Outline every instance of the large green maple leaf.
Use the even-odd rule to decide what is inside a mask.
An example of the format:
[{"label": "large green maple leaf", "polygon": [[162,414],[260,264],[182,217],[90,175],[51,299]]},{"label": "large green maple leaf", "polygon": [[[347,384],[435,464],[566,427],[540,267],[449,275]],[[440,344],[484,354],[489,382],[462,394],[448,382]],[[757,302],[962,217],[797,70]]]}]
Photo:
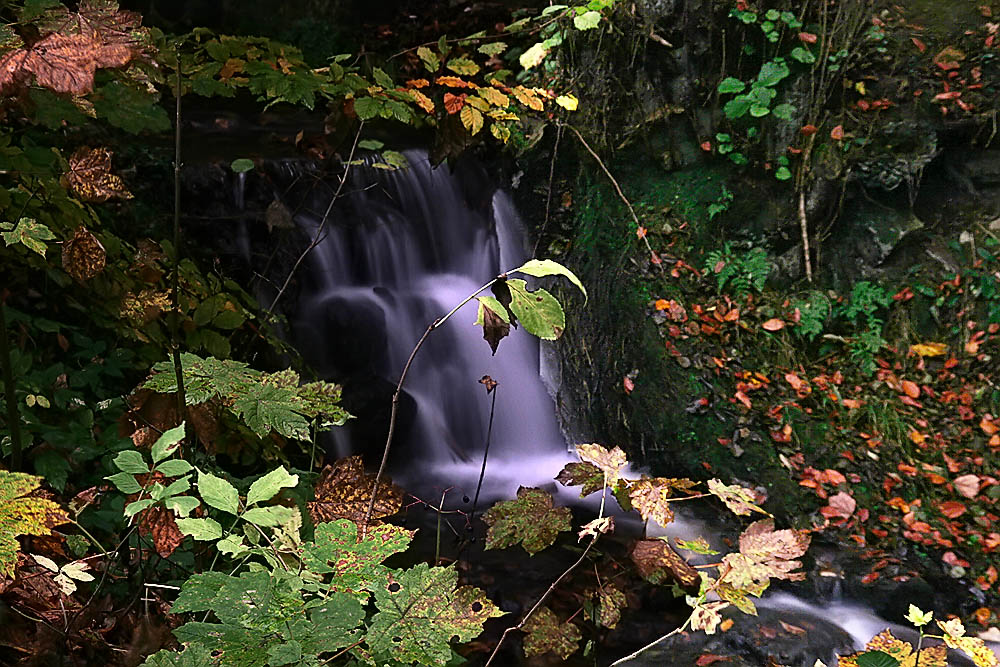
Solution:
[{"label": "large green maple leaf", "polygon": [[316,528],[313,542],[303,545],[303,562],[310,571],[317,574],[333,574],[330,589],[351,594],[366,602],[369,597],[368,591],[375,591],[384,585],[389,569],[381,563],[392,555],[406,550],[415,532],[389,524],[369,527],[364,539],[359,541],[357,525],[349,520],[341,519],[337,521],[319,524]]},{"label": "large green maple leaf", "polygon": [[517,499],[496,504],[482,516],[489,527],[486,539],[486,549],[506,548],[520,542],[528,553],[532,555],[551,545],[555,540],[559,532],[571,530],[571,514],[569,508],[553,506],[553,497],[548,493],[537,488],[520,487],[517,494]]},{"label": "large green maple leaf", "polygon": [[504,614],[479,589],[471,586],[456,587],[457,573],[454,567],[431,567],[423,562],[407,570],[390,572],[385,586],[379,587],[375,593],[377,611],[368,628],[367,642],[374,654],[381,659],[391,658],[404,664],[443,665],[453,657],[450,643],[453,637],[464,643],[470,641],[480,634],[484,621]]}]

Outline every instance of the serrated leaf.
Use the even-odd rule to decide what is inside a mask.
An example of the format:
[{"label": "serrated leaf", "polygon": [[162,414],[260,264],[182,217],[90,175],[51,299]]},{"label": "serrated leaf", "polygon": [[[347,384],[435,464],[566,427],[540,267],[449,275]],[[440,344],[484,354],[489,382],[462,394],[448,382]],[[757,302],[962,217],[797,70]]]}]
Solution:
[{"label": "serrated leaf", "polygon": [[220,552],[233,558],[239,558],[249,550],[243,540],[243,536],[234,533],[227,536],[216,543],[216,547]]},{"label": "serrated leaf", "polygon": [[273,429],[283,436],[306,441],[310,440],[309,424],[303,415],[296,411],[295,395],[292,390],[271,385],[260,385],[253,387],[248,387],[246,393],[237,397],[232,408],[258,436],[264,436]]},{"label": "serrated leaf", "polygon": [[159,472],[167,477],[174,477],[186,474],[192,470],[194,466],[182,459],[176,459],[163,462],[155,467],[155,471]]},{"label": "serrated leaf", "polygon": [[178,527],[182,534],[189,536],[196,540],[202,541],[215,540],[221,538],[223,533],[222,526],[215,520],[208,518],[178,518],[176,521]]},{"label": "serrated leaf", "polygon": [[[338,460],[335,464],[325,466],[315,487],[315,500],[306,504],[313,522],[317,524],[345,518],[357,523],[364,520],[374,487],[375,475],[365,473],[362,458],[357,455]],[[403,491],[388,478],[383,477],[379,484],[372,514],[372,525],[377,524],[379,518],[392,515],[401,510],[403,499]]]},{"label": "serrated leaf", "polygon": [[637,541],[630,558],[635,562],[640,575],[652,583],[657,584],[675,580],[687,591],[696,591],[701,582],[701,578],[697,571],[691,566],[664,540],[655,539]]},{"label": "serrated leaf", "polygon": [[674,513],[669,504],[669,499],[673,494],[675,480],[668,478],[650,478],[645,477],[634,481],[629,489],[629,496],[632,505],[646,521],[652,520],[661,526],[665,526],[674,520]]},{"label": "serrated leaf", "polygon": [[548,607],[542,607],[531,616],[522,628],[526,634],[523,644],[525,657],[551,652],[564,661],[576,651],[582,635],[578,627],[570,622],[563,623]]},{"label": "serrated leaf", "polygon": [[199,643],[188,643],[181,652],[166,650],[161,650],[147,658],[141,667],[215,667],[216,662],[213,656],[213,650]]},{"label": "serrated leaf", "polygon": [[612,583],[607,582],[596,592],[597,604],[598,608],[596,616],[597,623],[601,626],[611,629],[614,629],[621,617],[621,610],[628,606],[627,598],[625,594],[621,591]]},{"label": "serrated leaf", "polygon": [[729,606],[728,602],[721,601],[719,602],[705,602],[698,605],[693,609],[690,618],[691,629],[696,631],[699,630],[704,630],[706,634],[714,634],[722,620],[720,612]]},{"label": "serrated leaf", "polygon": [[[473,137],[482,129],[484,121],[482,113],[471,105],[466,103],[460,111],[460,118],[463,125]],[[468,97],[467,101],[473,99]]]},{"label": "serrated leaf", "polygon": [[614,486],[620,478],[621,470],[628,465],[627,457],[624,451],[617,446],[610,450],[598,444],[580,444],[575,447],[578,456],[585,462],[593,465],[602,471],[606,476],[606,482],[608,486]]},{"label": "serrated leaf", "polygon": [[517,493],[517,499],[498,503],[489,509],[483,516],[483,521],[489,526],[486,539],[486,549],[501,549],[520,543],[527,552],[532,555],[551,545],[560,532],[571,530],[569,509],[564,507],[553,507],[553,497],[546,492],[535,488],[520,487]]},{"label": "serrated leaf", "polygon": [[507,49],[507,44],[502,42],[494,42],[485,44],[479,46],[477,50],[479,52],[489,56],[496,56],[503,52]]},{"label": "serrated leaf", "polygon": [[282,466],[253,481],[247,494],[246,501],[247,506],[272,499],[276,495],[284,488],[294,488],[298,483],[299,479],[298,475],[292,475]]},{"label": "serrated leaf", "polygon": [[125,450],[118,453],[113,460],[114,465],[124,472],[134,474],[144,474],[149,472],[150,470],[141,453],[135,450]]},{"label": "serrated leaf", "polygon": [[365,96],[366,97],[356,98],[354,104],[354,110],[360,120],[367,121],[379,115],[382,109],[383,105],[381,101],[373,97]]},{"label": "serrated leaf", "polygon": [[235,487],[227,481],[214,475],[199,470],[198,477],[198,491],[203,501],[211,507],[236,515],[239,510],[239,496]]},{"label": "serrated leaf", "polygon": [[463,76],[473,76],[480,71],[480,66],[470,59],[462,57],[449,60],[446,67],[457,74]]},{"label": "serrated leaf", "polygon": [[428,72],[436,72],[440,67],[440,59],[437,54],[436,54],[427,47],[419,47],[417,50],[417,54],[423,63]]},{"label": "serrated leaf", "polygon": [[19,546],[16,538],[21,535],[46,536],[51,534],[51,527],[67,522],[68,518],[56,503],[45,498],[29,497],[20,497],[37,489],[42,481],[40,477],[26,474],[0,471],[0,574],[13,578]]},{"label": "serrated leaf", "polygon": [[758,597],[768,586],[771,578],[787,580],[804,580],[804,573],[794,571],[801,566],[801,562],[795,559],[801,557],[807,549],[811,539],[806,531],[780,530],[775,532],[773,520],[767,519],[752,523],[740,536],[740,552],[736,554],[728,554],[723,558],[724,570],[728,571],[723,578],[725,584]]},{"label": "serrated leaf", "polygon": [[511,290],[512,300],[511,308],[526,331],[539,338],[546,340],[556,340],[561,336],[565,328],[565,314],[557,299],[544,289],[529,291],[524,280],[516,279],[508,279],[507,283]]},{"label": "serrated leaf", "polygon": [[377,67],[372,69],[372,75],[377,85],[378,85],[385,89],[391,89],[395,87],[395,84],[392,79],[381,69]]},{"label": "serrated leaf", "polygon": [[60,568],[56,562],[49,558],[38,554],[31,554],[31,556],[35,562],[54,573],[58,572]]},{"label": "serrated leaf", "polygon": [[675,537],[675,544],[678,548],[702,555],[714,555],[719,553],[719,552],[711,548],[708,542],[703,537],[699,537],[694,540],[686,541]]},{"label": "serrated leaf", "polygon": [[277,506],[270,507],[260,507],[252,508],[244,512],[240,517],[244,520],[258,526],[267,527],[272,527],[281,525],[289,520],[296,511],[292,508]]},{"label": "serrated leaf", "polygon": [[382,659],[391,658],[404,664],[445,665],[452,657],[451,640],[456,637],[461,642],[469,642],[481,633],[484,621],[504,614],[479,589],[471,586],[456,587],[458,576],[454,566],[432,568],[423,562],[407,570],[389,572],[386,584],[377,588],[375,594],[377,612],[370,623],[366,640],[375,655]]},{"label": "serrated leaf", "polygon": [[131,519],[136,514],[147,508],[156,502],[152,499],[147,498],[147,499],[140,500],[127,504],[124,509],[124,515],[126,519]]},{"label": "serrated leaf", "polygon": [[3,231],[2,235],[7,246],[19,243],[45,258],[46,247],[45,241],[54,240],[55,236],[48,227],[31,218],[22,217],[12,231]]},{"label": "serrated leaf", "polygon": [[113,483],[116,488],[121,492],[127,494],[133,494],[141,492],[142,488],[133,475],[122,472],[104,478]]},{"label": "serrated leaf", "polygon": [[185,517],[196,508],[200,506],[200,501],[196,498],[192,496],[174,496],[165,499],[164,504],[166,508],[172,511],[179,517]]},{"label": "serrated leaf", "polygon": [[156,464],[169,457],[176,449],[185,436],[185,424],[183,421],[180,425],[165,432],[161,435],[153,445],[151,449],[151,455],[153,463]]},{"label": "serrated leaf", "polygon": [[580,494],[581,498],[600,490],[604,487],[604,472],[592,463],[584,462],[573,462],[567,464],[555,479],[565,486],[582,486]]},{"label": "serrated leaf", "polygon": [[74,561],[65,565],[61,568],[61,572],[66,576],[77,581],[87,582],[95,580],[93,575],[88,572],[89,566],[85,561]]},{"label": "serrated leaf", "polygon": [[770,514],[758,506],[757,506],[753,495],[748,489],[735,485],[727,485],[716,479],[710,479],[708,483],[708,488],[711,493],[719,498],[731,511],[740,516],[750,515],[755,511],[764,514]]},{"label": "serrated leaf", "polygon": [[313,541],[302,546],[303,562],[307,569],[317,574],[331,574],[331,590],[347,593],[366,601],[371,591],[384,584],[388,570],[381,562],[390,556],[406,550],[415,533],[390,524],[370,526],[363,540],[358,540],[357,525],[345,518],[336,521],[318,524]]}]

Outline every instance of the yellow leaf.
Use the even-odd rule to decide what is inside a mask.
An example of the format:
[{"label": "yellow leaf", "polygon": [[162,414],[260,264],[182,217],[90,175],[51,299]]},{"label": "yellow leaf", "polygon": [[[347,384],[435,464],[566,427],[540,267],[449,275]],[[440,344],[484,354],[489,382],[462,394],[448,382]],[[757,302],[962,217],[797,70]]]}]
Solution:
[{"label": "yellow leaf", "polygon": [[945,343],[930,342],[912,345],[910,351],[923,357],[943,356],[947,351],[948,347]]},{"label": "yellow leaf", "polygon": [[531,47],[521,55],[519,60],[522,67],[527,70],[541,63],[548,54],[548,50],[541,41]]},{"label": "yellow leaf", "polygon": [[509,97],[495,88],[489,87],[480,88],[477,94],[494,106],[502,108],[506,108],[510,103]]},{"label": "yellow leaf", "polygon": [[523,86],[518,86],[510,90],[516,99],[524,106],[536,111],[544,111],[544,103],[538,97],[534,91]]},{"label": "yellow leaf", "polygon": [[505,125],[496,123],[490,124],[490,130],[494,137],[506,144],[511,136],[511,130]]},{"label": "yellow leaf", "polygon": [[472,106],[466,105],[461,109],[460,116],[462,122],[466,129],[474,136],[482,129],[484,120],[481,112]]},{"label": "yellow leaf", "polygon": [[570,111],[574,111],[577,110],[579,102],[575,96],[571,94],[567,94],[556,97],[556,102],[558,105]]}]

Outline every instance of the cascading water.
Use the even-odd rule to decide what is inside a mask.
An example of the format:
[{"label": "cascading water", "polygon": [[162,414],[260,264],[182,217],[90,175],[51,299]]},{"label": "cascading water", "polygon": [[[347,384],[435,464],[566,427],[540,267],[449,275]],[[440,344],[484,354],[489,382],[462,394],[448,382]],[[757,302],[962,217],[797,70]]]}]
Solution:
[{"label": "cascading water", "polygon": [[[332,203],[335,188],[314,174],[303,173],[303,162],[278,163],[279,198],[301,202],[292,213],[300,228],[322,240],[308,256],[301,296],[292,321],[293,340],[309,362],[325,377],[359,375],[384,384],[380,399],[386,400],[417,341],[428,326],[500,272],[520,265],[526,257],[522,224],[508,196],[501,191],[483,194],[483,202],[472,202],[447,168],[432,168],[425,153],[410,151],[408,169],[386,172],[370,160],[353,168],[342,198]],[[404,390],[411,408],[395,439],[393,474],[409,490],[420,494],[455,486],[457,494],[472,495],[477,487],[492,398],[478,379],[487,374],[499,383],[488,464],[482,498],[490,500],[514,496],[518,486],[546,486],[556,493],[564,490],[551,481],[570,457],[555,417],[554,405],[540,377],[538,341],[521,330],[512,330],[493,357],[475,322],[477,305],[473,299],[430,335],[412,365]],[[829,660],[833,651],[852,645],[859,650],[866,639],[890,624],[858,606],[838,601],[809,602],[778,592],[758,605],[777,619],[816,628],[802,643],[800,664],[811,667],[816,656]],[[356,453],[365,446],[380,449],[385,438],[360,438],[353,424],[335,430],[332,448],[338,456]],[[633,665],[671,665],[676,646],[655,646],[619,663]],[[669,531],[688,538],[708,527],[677,521]],[[245,183],[241,178],[235,191],[241,209]],[[565,503],[580,502],[574,492],[564,492]]]},{"label": "cascading water", "polygon": [[[526,259],[521,222],[506,194],[496,190],[486,211],[476,211],[446,168],[432,168],[425,153],[409,152],[409,168],[389,172],[370,165],[357,168],[348,188],[352,190],[332,212],[323,228],[324,239],[311,254],[309,270],[311,285],[294,325],[298,345],[322,373],[336,369],[342,352],[328,342],[331,323],[340,329],[353,324],[371,329],[363,334],[378,346],[378,353],[370,355],[370,372],[395,384],[418,338],[428,326],[502,271],[518,266]],[[494,357],[475,323],[478,303],[473,299],[430,335],[412,364],[404,390],[415,406],[414,417],[398,438],[409,442],[407,463],[393,465],[397,479],[411,487],[454,486],[470,496],[476,489],[492,399],[478,379],[489,374],[498,384],[488,470],[482,494],[485,499],[514,496],[518,485],[549,485],[567,458],[566,446],[556,422],[553,404],[540,379],[538,342],[522,330],[513,330]],[[319,201],[298,214],[297,220],[312,236],[320,225],[326,208]],[[338,455],[351,452],[350,425],[339,434]]]}]

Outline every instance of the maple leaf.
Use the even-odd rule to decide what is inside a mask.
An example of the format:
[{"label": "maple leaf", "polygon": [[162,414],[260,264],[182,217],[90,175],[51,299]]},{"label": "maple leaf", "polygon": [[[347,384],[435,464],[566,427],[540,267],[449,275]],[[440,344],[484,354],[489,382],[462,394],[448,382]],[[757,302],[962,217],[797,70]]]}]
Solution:
[{"label": "maple leaf", "polygon": [[673,494],[674,489],[688,490],[696,484],[690,480],[681,478],[649,478],[645,476],[633,483],[629,489],[629,495],[632,506],[638,511],[644,520],[652,520],[660,525],[664,526],[673,521],[674,513],[670,507],[668,498]]},{"label": "maple leaf", "polygon": [[[364,520],[371,497],[375,476],[364,472],[362,457],[352,456],[337,461],[333,466],[325,466],[315,487],[315,500],[306,504],[314,523],[318,524],[344,518],[359,523]],[[379,482],[378,493],[374,506],[370,525],[375,525],[378,518],[393,515],[402,507],[403,491],[392,483],[390,478],[384,478]]]},{"label": "maple leaf", "polygon": [[739,540],[740,552],[736,554],[728,554],[723,560],[724,582],[739,590],[758,596],[768,587],[771,578],[790,580],[804,580],[804,573],[795,571],[802,563],[794,559],[804,555],[811,539],[806,531],[783,530],[775,531],[773,520],[767,519],[752,523],[741,535]]},{"label": "maple leaf", "polygon": [[134,54],[130,47],[120,44],[106,44],[93,34],[72,34],[50,33],[29,47],[16,49],[0,57],[0,90],[26,85],[33,75],[38,85],[60,93],[82,96],[93,91],[94,75],[98,68],[122,67],[132,60]]},{"label": "maple leaf", "polygon": [[621,470],[628,464],[627,457],[623,450],[616,446],[611,451],[598,444],[582,444],[576,446],[576,451],[581,460],[597,467],[607,476],[607,485],[612,486],[619,480]]},{"label": "maple leaf", "polygon": [[62,261],[63,269],[72,277],[80,282],[84,282],[97,275],[104,269],[106,261],[106,253],[104,247],[94,235],[81,225],[76,231],[73,237],[64,243],[62,251]]},{"label": "maple leaf", "polygon": [[969,656],[977,667],[997,667],[998,661],[996,654],[988,647],[981,638],[965,636],[965,629],[960,619],[956,618],[946,621],[936,621],[938,625],[944,633],[943,640],[949,647],[961,650]]},{"label": "maple leaf", "polygon": [[585,614],[588,619],[595,620],[599,626],[614,629],[621,617],[621,610],[628,606],[627,596],[612,583],[607,582],[591,594],[592,599],[596,598],[594,605],[585,605]]},{"label": "maple leaf", "polygon": [[480,589],[470,586],[456,587],[458,576],[454,566],[432,568],[425,563],[420,563],[407,570],[389,572],[386,585],[377,587],[375,594],[377,612],[370,623],[366,640],[373,652],[385,661],[389,658],[405,664],[444,665],[452,658],[451,639],[456,636],[461,643],[470,641],[480,634],[485,620],[504,615],[485,595]]},{"label": "maple leaf", "polygon": [[16,538],[21,535],[44,536],[50,535],[52,527],[65,523],[69,520],[61,508],[51,500],[37,497],[23,497],[39,488],[43,479],[37,476],[20,473],[0,471],[0,574],[13,578],[19,546]]},{"label": "maple leaf", "polygon": [[72,191],[81,199],[88,202],[101,203],[113,198],[129,199],[134,196],[128,191],[120,177],[111,172],[111,163],[112,151],[102,147],[97,148],[79,147],[68,160],[69,170],[66,174],[66,179]]},{"label": "maple leaf", "polygon": [[[910,643],[896,639],[888,629],[873,637],[866,645],[865,650],[848,656],[841,656],[838,660],[838,667],[858,667],[860,657],[871,652],[882,652],[898,662],[899,667],[914,667],[917,663],[917,655]],[[947,648],[944,644],[926,648],[919,652],[919,664],[923,667],[947,667]]]},{"label": "maple leaf", "polygon": [[712,479],[707,482],[709,491],[721,499],[731,511],[738,515],[749,515],[754,511],[770,515],[756,504],[754,496],[750,490],[736,485],[727,485],[716,479]]},{"label": "maple leaf", "polygon": [[586,536],[592,536],[596,538],[598,534],[603,534],[614,531],[614,518],[609,516],[595,519],[584,525],[578,534],[578,540],[582,540]]},{"label": "maple leaf", "polygon": [[336,521],[317,524],[313,541],[302,546],[303,563],[312,572],[318,574],[333,574],[331,590],[349,593],[365,601],[369,599],[369,593],[385,583],[389,569],[380,563],[391,555],[405,551],[415,533],[397,526],[386,524],[369,527],[363,539],[359,540],[357,525],[345,518]]},{"label": "maple leaf", "polygon": [[580,497],[582,498],[604,488],[604,474],[597,466],[587,462],[571,462],[565,466],[555,479],[565,486],[582,486]]},{"label": "maple leaf", "polygon": [[582,637],[579,629],[572,623],[561,623],[555,613],[547,607],[542,607],[532,615],[524,625],[523,629],[527,634],[523,642],[525,657],[551,652],[558,656],[564,661],[577,650],[579,641]]},{"label": "maple leaf", "polygon": [[520,487],[517,493],[517,499],[498,503],[489,509],[483,516],[483,520],[489,527],[486,538],[486,549],[497,549],[504,548],[520,543],[529,554],[534,554],[551,545],[555,540],[559,532],[571,530],[570,518],[571,514],[569,508],[553,506],[553,497],[548,493],[537,488]]},{"label": "maple leaf", "polygon": [[659,539],[638,541],[631,554],[631,558],[636,564],[640,576],[655,584],[659,584],[671,579],[675,579],[683,589],[693,593],[697,591],[701,583],[701,578],[698,572],[683,559],[677,552],[672,549],[666,541]]},{"label": "maple leaf", "polygon": [[56,238],[48,227],[31,218],[21,217],[16,226],[7,222],[0,222],[0,229],[8,230],[1,233],[7,247],[18,242],[45,258],[46,246],[45,242]]}]

